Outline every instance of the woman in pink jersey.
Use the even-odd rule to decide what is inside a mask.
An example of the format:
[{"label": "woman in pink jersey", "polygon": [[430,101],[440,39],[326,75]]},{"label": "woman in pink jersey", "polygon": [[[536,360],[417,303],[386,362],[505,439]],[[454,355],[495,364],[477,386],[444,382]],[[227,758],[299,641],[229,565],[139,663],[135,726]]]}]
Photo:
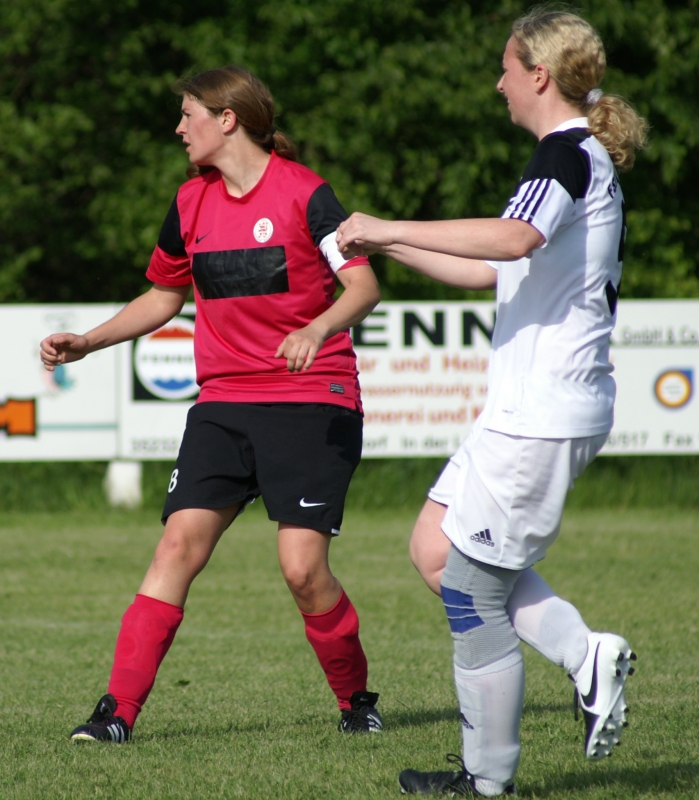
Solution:
[{"label": "woman in pink jersey", "polygon": [[[105,323],[83,335],[56,333],[41,342],[41,357],[48,371],[97,350],[150,333],[178,314],[192,289],[196,300],[195,356],[200,395],[190,414],[163,511],[164,532],[136,598],[123,617],[108,690],[87,723],[73,730],[71,739],[122,743],[130,739],[133,726],[180,624],[189,586],[206,564],[223,532],[252,500],[262,495],[271,520],[278,522],[278,552],[282,573],[304,619],[306,633],[341,709],[340,731],[380,731],[383,724],[375,706],[378,695],[367,691],[367,662],[359,640],[357,612],[328,566],[329,541],[339,533],[347,487],[361,455],[362,420],[356,365],[348,328],[363,319],[379,300],[379,288],[366,257],[342,257],[335,242],[335,231],[346,215],[327,182],[297,162],[292,142],[274,128],[274,103],[266,86],[244,68],[224,67],[181,80],[175,90],[182,96],[182,118],[178,128],[192,165],[167,214],[147,274],[154,286]],[[339,300],[333,300],[337,280],[345,288]]]}]

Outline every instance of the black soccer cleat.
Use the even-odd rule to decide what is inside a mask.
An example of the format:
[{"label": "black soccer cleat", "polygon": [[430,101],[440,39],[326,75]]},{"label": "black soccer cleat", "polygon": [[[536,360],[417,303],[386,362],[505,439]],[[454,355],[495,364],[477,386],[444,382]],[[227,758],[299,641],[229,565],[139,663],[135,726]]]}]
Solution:
[{"label": "black soccer cleat", "polygon": [[[452,771],[420,772],[412,769],[402,771],[398,777],[402,794],[441,794],[453,797],[476,797],[483,796],[476,788],[475,783],[476,779],[466,769],[462,759],[458,755],[448,754],[446,758],[449,763],[459,766],[460,770]],[[506,795],[517,796],[515,784],[511,783],[502,791]]]},{"label": "black soccer cleat", "polygon": [[383,730],[383,721],[375,706],[380,694],[366,691],[358,691],[353,693],[350,699],[351,709],[343,710],[341,719],[338,725],[338,731],[346,733],[358,733],[379,732]]},{"label": "black soccer cleat", "polygon": [[77,742],[84,741],[93,741],[123,744],[131,740],[131,731],[127,724],[122,717],[114,715],[118,705],[112,694],[106,694],[99,701],[92,715],[85,724],[78,727],[71,733],[70,739]]}]

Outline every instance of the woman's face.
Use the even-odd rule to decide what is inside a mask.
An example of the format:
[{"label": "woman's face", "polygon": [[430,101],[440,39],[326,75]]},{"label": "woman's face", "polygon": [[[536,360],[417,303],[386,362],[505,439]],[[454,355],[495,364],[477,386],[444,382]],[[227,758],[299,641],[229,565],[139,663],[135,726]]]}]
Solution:
[{"label": "woman's face", "polygon": [[532,101],[536,93],[536,70],[528,71],[517,57],[515,40],[511,37],[508,41],[504,52],[502,64],[503,73],[495,88],[506,98],[512,122],[517,125],[530,129],[529,119],[532,109]]},{"label": "woman's face", "polygon": [[182,102],[182,118],[175,132],[182,137],[191,163],[199,165],[214,165],[216,156],[225,143],[225,138],[221,123],[221,119],[212,115],[199,101],[190,95],[184,94]]}]

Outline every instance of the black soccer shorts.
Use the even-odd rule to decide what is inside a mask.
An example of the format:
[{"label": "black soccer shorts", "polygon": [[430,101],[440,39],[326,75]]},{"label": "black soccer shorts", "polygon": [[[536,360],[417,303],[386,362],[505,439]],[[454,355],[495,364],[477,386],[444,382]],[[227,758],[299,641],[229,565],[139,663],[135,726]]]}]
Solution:
[{"label": "black soccer shorts", "polygon": [[239,503],[247,504],[261,495],[271,520],[333,534],[339,533],[343,516],[345,498],[352,475],[360,460],[362,444],[362,418],[360,412],[335,405],[311,403],[252,404],[228,402],[203,402],[194,405],[189,411],[183,439],[169,486],[162,518],[163,524],[174,511],[192,508],[223,508]]}]

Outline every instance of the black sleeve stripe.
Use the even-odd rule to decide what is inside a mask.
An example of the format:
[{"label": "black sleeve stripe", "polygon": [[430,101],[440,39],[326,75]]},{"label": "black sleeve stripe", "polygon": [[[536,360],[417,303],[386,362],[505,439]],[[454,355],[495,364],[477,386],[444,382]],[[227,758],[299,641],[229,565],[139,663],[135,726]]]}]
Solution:
[{"label": "black sleeve stripe", "polygon": [[530,185],[521,201],[517,204],[513,210],[513,216],[518,217],[520,216],[524,208],[529,201],[536,185],[536,182],[532,182]]},{"label": "black sleeve stripe", "polygon": [[539,187],[539,180],[530,182],[529,186],[522,199],[514,210],[513,216],[520,218],[525,214],[527,209],[529,206],[535,193]]},{"label": "black sleeve stripe", "polygon": [[536,179],[554,179],[568,192],[573,202],[586,196],[591,180],[591,166],[588,153],[579,145],[591,136],[585,129],[573,129],[567,131],[550,134],[540,141],[536,148],[533,156],[525,170],[521,183],[525,183]]},{"label": "black sleeve stripe", "polygon": [[542,182],[541,189],[536,198],[535,197],[532,206],[531,202],[527,210],[528,213],[526,219],[527,222],[531,222],[536,215],[541,204],[548,193],[551,181],[548,179]]},{"label": "black sleeve stripe", "polygon": [[185,243],[181,235],[179,213],[176,195],[171,205],[161,229],[158,241],[158,246],[166,253],[171,256],[176,257],[186,256]]},{"label": "black sleeve stripe", "polygon": [[335,195],[329,184],[323,183],[314,191],[309,200],[306,213],[308,226],[314,242],[317,247],[324,237],[336,230],[340,223],[347,219],[347,214]]},{"label": "black sleeve stripe", "polygon": [[531,182],[524,196],[512,212],[511,218],[521,219],[528,222],[531,222],[547,193],[550,185],[550,180],[547,179],[542,181],[536,180]]},{"label": "black sleeve stripe", "polygon": [[520,216],[523,207],[528,201],[531,195],[533,185],[531,183],[524,196],[512,209],[510,216],[517,218]]}]

